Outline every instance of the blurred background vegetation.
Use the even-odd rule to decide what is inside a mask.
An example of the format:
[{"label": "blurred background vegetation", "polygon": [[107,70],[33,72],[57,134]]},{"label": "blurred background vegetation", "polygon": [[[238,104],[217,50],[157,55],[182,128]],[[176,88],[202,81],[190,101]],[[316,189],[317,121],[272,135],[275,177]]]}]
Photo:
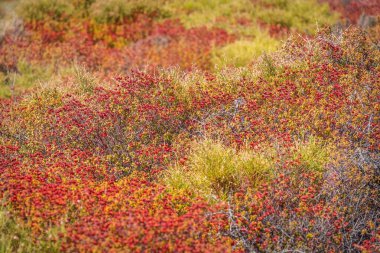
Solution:
[{"label": "blurred background vegetation", "polygon": [[[15,37],[15,34],[23,39],[29,37],[25,43],[34,44],[35,38],[29,33],[35,30],[39,32],[41,37],[53,36],[58,38],[56,42],[65,43],[67,38],[62,38],[62,34],[77,33],[73,30],[81,24],[92,34],[94,44],[107,43],[106,47],[122,49],[117,52],[126,57],[125,51],[141,54],[139,59],[131,58],[129,65],[141,68],[141,61],[150,63],[166,61],[162,66],[196,67],[213,71],[228,67],[243,67],[251,64],[262,55],[276,51],[289,36],[312,36],[321,28],[344,23],[348,18],[336,10],[347,1],[342,1],[340,6],[330,0],[186,0],[43,0],[0,0],[0,46],[4,59],[0,59],[0,97],[10,97],[12,92],[35,86],[39,83],[52,78],[62,66],[59,57],[73,62],[78,61],[58,52],[58,59],[48,55],[49,46],[54,43],[43,45],[45,61],[31,62],[26,55],[35,49],[12,48],[6,43],[2,42],[6,34]],[[146,47],[147,41],[154,31],[146,31],[147,27],[152,27],[157,24],[165,29],[167,20],[181,25],[190,32],[184,38],[181,37],[176,45],[164,42],[172,39],[162,36]],[[232,39],[219,44],[207,40],[200,42],[196,39],[190,43],[187,37],[193,30],[201,28],[211,30],[218,29],[227,32]],[[191,48],[196,55],[187,55],[189,50],[184,48]],[[128,36],[124,33],[126,29],[134,29]],[[175,30],[170,37],[177,36]],[[10,54],[6,51],[18,51]],[[12,61],[11,68],[7,61]],[[101,65],[97,70],[103,71]],[[114,68],[118,73],[122,70]],[[109,61],[115,60],[111,56]],[[364,18],[367,23],[371,21]],[[166,45],[165,50],[161,49]]]}]

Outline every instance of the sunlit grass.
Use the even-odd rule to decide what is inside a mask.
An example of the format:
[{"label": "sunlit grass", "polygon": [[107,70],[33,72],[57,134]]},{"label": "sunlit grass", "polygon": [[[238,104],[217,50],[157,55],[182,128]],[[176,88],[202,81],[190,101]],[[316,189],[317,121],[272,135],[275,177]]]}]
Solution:
[{"label": "sunlit grass", "polygon": [[11,213],[8,209],[4,207],[0,207],[0,253],[51,253],[60,252],[60,243],[58,239],[58,234],[63,231],[62,229],[52,228],[47,230],[44,236],[39,238],[35,238],[32,234],[31,230],[27,227],[22,225],[22,223],[14,218]]},{"label": "sunlit grass", "polygon": [[259,56],[265,53],[273,52],[279,47],[280,43],[279,41],[270,37],[267,33],[258,31],[254,39],[250,40],[239,40],[225,46],[221,48],[214,50],[212,58],[212,63],[214,67],[228,66],[239,67],[246,66],[254,60]]},{"label": "sunlit grass", "polygon": [[195,192],[199,195],[208,198],[225,198],[236,189],[242,185],[245,180],[250,181],[252,185],[256,185],[270,178],[273,172],[272,170],[273,162],[271,158],[246,150],[239,152],[232,148],[227,147],[219,142],[210,140],[205,140],[194,144],[186,166],[175,166],[165,173],[163,180],[174,192],[177,191],[186,190]]}]

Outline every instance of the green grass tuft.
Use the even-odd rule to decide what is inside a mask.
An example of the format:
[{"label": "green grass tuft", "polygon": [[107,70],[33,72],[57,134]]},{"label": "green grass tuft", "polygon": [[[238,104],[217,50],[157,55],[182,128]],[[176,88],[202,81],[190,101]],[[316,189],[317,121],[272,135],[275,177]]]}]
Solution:
[{"label": "green grass tuft", "polygon": [[42,20],[49,17],[55,20],[59,20],[63,18],[71,16],[74,12],[75,8],[71,1],[65,0],[23,0],[18,7],[18,14],[23,18],[28,21],[35,21]]},{"label": "green grass tuft", "polygon": [[241,67],[245,66],[253,61],[259,56],[264,53],[268,52],[272,52],[276,50],[280,43],[278,40],[272,38],[264,32],[258,32],[256,38],[252,40],[239,40],[233,43],[227,45],[221,48],[216,48],[213,53],[212,60],[213,66],[219,68],[224,66]]},{"label": "green grass tuft", "polygon": [[30,230],[12,217],[12,215],[10,211],[3,207],[0,207],[0,253],[51,253],[60,252],[60,244],[58,238],[60,237],[58,236],[60,229],[54,228],[47,230],[43,236],[39,238],[34,238]]},{"label": "green grass tuft", "polygon": [[339,17],[337,13],[331,11],[327,4],[322,4],[315,0],[257,0],[258,4],[255,5],[255,16],[266,23],[274,25],[278,25],[294,30],[310,34],[314,34],[319,26],[332,25],[336,23],[339,19]]},{"label": "green grass tuft", "polygon": [[246,181],[251,182],[254,186],[270,178],[272,174],[272,160],[263,155],[257,154],[251,151],[241,151],[239,152],[232,148],[227,147],[218,142],[206,140],[194,145],[188,160],[186,167],[176,166],[170,169],[165,175],[163,181],[175,192],[184,190],[188,191],[192,191],[201,196],[208,198],[218,197],[224,199]]},{"label": "green grass tuft", "polygon": [[90,16],[100,23],[120,23],[127,19],[133,18],[137,14],[142,13],[156,18],[161,17],[165,17],[169,16],[169,13],[164,11],[161,7],[162,5],[162,0],[153,1],[147,0],[132,0],[128,1],[120,0],[96,0],[92,5],[90,9]]},{"label": "green grass tuft", "polygon": [[302,169],[309,171],[320,173],[324,171],[326,165],[330,160],[331,147],[323,142],[313,137],[306,142],[300,143],[296,146],[295,157],[299,159]]}]

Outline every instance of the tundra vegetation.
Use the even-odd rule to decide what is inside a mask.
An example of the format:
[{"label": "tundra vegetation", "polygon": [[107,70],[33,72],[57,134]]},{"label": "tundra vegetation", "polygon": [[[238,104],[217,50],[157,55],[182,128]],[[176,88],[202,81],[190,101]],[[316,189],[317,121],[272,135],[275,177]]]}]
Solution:
[{"label": "tundra vegetation", "polygon": [[380,252],[380,126],[380,22],[380,5],[379,1],[297,0],[127,0],[9,0],[0,2],[0,234],[0,252],[315,252]]}]

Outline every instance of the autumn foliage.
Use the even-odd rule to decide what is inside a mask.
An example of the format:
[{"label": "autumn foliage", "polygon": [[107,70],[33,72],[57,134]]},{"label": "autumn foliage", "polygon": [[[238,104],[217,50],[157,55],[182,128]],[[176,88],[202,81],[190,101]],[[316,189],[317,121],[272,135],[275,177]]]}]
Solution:
[{"label": "autumn foliage", "polygon": [[11,236],[0,240],[4,252],[368,252],[380,252],[380,189],[379,166],[380,57],[378,25],[363,29],[354,26],[340,29],[324,28],[315,35],[291,35],[276,52],[259,56],[246,66],[239,68],[228,66],[219,70],[211,66],[214,49],[237,41],[242,36],[219,27],[186,27],[177,19],[160,20],[163,11],[141,6],[128,16],[116,22],[100,22],[78,14],[62,14],[42,20],[26,21],[22,29],[9,31],[0,41],[0,71],[22,72],[20,61],[45,70],[53,68],[54,78],[48,82],[0,100],[0,232]]}]

